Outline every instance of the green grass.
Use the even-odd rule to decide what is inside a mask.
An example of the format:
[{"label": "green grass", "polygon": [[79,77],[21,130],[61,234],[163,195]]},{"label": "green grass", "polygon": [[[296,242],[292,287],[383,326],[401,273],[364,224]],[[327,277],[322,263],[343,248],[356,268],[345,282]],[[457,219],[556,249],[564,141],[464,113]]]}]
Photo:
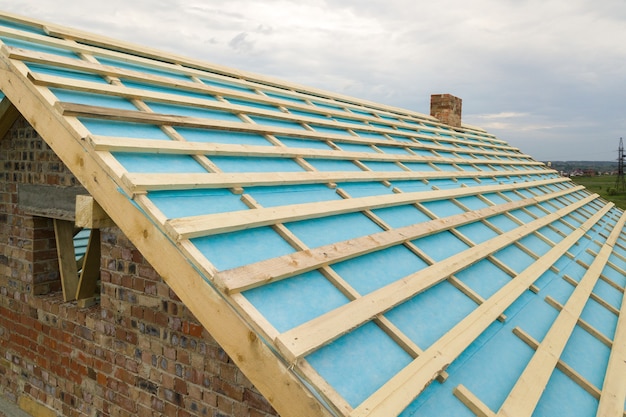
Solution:
[{"label": "green grass", "polygon": [[[614,202],[618,208],[626,210],[626,192],[615,192],[615,185],[617,176],[604,175],[602,176],[581,176],[573,177],[571,181],[584,186],[590,191],[598,194],[605,199]],[[614,192],[610,192],[611,189]]]}]

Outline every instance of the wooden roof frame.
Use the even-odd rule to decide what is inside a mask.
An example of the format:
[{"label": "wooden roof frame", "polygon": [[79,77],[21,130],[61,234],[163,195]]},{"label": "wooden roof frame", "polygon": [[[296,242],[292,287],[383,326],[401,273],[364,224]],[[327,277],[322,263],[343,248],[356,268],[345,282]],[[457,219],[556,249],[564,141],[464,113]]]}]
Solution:
[{"label": "wooden roof frame", "polygon": [[[448,127],[427,115],[326,92],[153,50],[10,14],[0,14],[0,19],[18,26],[0,25],[0,38],[38,46],[32,50],[0,43],[0,89],[5,96],[0,105],[0,135],[4,135],[20,114],[33,126],[92,196],[81,201],[88,222],[109,221],[102,212],[90,218],[95,209],[102,209],[128,237],[208,331],[283,417],[383,417],[400,415],[435,379],[446,380],[446,370],[495,320],[506,321],[505,310],[527,291],[541,292],[536,283],[547,271],[559,272],[558,259],[574,259],[586,272],[580,280],[569,279],[575,287],[571,297],[564,305],[548,296],[545,301],[560,312],[544,340],[539,342],[519,327],[512,331],[536,352],[499,410],[492,410],[462,383],[453,392],[476,415],[532,415],[554,369],[561,369],[599,401],[598,416],[623,416],[626,393],[626,297],[618,308],[592,291],[599,280],[624,294],[624,288],[607,276],[606,267],[624,275],[626,268],[616,262],[626,262],[623,229],[626,217],[611,204],[575,185],[505,142],[474,126]],[[306,357],[370,322],[377,324],[412,360],[358,404],[352,403],[308,361]],[[247,299],[245,292],[318,270],[349,302],[282,332]],[[422,348],[386,316],[389,311],[444,282],[450,283],[477,306],[428,347]],[[293,248],[295,252],[220,270],[199,248],[195,240],[267,227]],[[366,294],[361,294],[334,268],[337,264],[391,248],[403,248],[421,260],[427,266]],[[582,327],[611,349],[603,387],[596,387],[559,358],[575,326]],[[358,213],[382,231],[310,248],[289,226],[295,223]],[[151,197],[156,192],[227,190],[247,208],[190,215],[166,215]],[[327,186],[339,199],[263,206],[247,191],[249,187],[281,187],[306,185]],[[184,156],[205,171],[172,173],[133,172],[120,161],[123,154]],[[456,276],[485,259],[511,279],[489,297],[482,296]],[[92,132],[84,119],[155,126],[166,139],[127,137]],[[263,146],[189,141],[178,130],[186,128],[251,134],[263,141]],[[225,172],[218,158],[289,161],[300,171]],[[588,300],[594,300],[618,318],[612,340],[580,316]],[[466,246],[438,261],[417,243],[420,239],[444,235]],[[406,207],[430,219],[395,228],[380,216],[379,210]],[[499,252],[512,246],[534,261],[524,269],[517,270],[498,257]],[[56,91],[133,104],[133,109],[60,99]],[[387,193],[352,197],[345,184],[374,184],[389,188]],[[497,235],[478,243],[458,230],[469,224],[478,224]],[[31,69],[35,64],[101,78],[95,81],[48,74]],[[572,252],[583,238],[601,248],[585,250],[595,260],[587,265]],[[347,170],[318,170],[314,164],[320,160],[350,164]],[[189,114],[152,111],[152,103],[183,107]],[[225,112],[237,118],[226,121],[194,114],[205,111]],[[522,242],[532,236],[547,248],[539,254]],[[99,63],[99,56],[129,64],[132,68]],[[286,139],[314,143],[322,148],[283,144]],[[492,219],[500,217],[513,225],[504,231]],[[77,58],[54,54],[45,48],[61,48]],[[125,86],[126,81],[150,84],[155,89]],[[430,203],[445,202],[447,210],[428,209]],[[416,191],[402,190],[405,183],[424,186]],[[202,79],[231,84],[238,88],[211,85]],[[483,208],[470,208],[461,201],[469,198]],[[441,190],[437,181],[449,181]]]}]

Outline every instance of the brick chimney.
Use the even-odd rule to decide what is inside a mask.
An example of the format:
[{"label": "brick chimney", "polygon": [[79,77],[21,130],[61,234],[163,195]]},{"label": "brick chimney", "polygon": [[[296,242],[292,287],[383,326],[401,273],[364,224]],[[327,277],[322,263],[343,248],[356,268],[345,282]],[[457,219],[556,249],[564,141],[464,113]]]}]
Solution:
[{"label": "brick chimney", "polygon": [[436,118],[443,123],[453,127],[461,127],[462,101],[461,99],[450,94],[431,94],[430,115]]}]

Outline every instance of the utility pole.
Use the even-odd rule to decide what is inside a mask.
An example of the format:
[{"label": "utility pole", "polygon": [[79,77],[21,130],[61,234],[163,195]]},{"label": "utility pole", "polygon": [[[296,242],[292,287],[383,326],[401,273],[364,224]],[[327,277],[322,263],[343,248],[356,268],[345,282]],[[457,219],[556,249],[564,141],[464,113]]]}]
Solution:
[{"label": "utility pole", "polygon": [[616,192],[624,192],[626,189],[626,183],[624,175],[624,147],[622,138],[620,138],[618,153],[618,172],[615,185]]}]

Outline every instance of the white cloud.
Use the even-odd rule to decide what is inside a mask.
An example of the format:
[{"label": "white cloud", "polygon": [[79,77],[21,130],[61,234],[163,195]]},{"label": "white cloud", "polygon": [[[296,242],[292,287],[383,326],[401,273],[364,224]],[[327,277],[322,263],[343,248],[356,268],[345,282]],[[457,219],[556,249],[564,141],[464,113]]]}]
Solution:
[{"label": "white cloud", "polygon": [[488,129],[517,146],[517,142],[532,146],[526,151],[539,159],[551,148],[585,149],[590,138],[618,138],[626,135],[626,121],[623,115],[623,104],[626,100],[626,10],[623,0],[494,0],[418,2],[410,0],[312,0],[305,2],[290,0],[112,0],[106,1],[82,0],[77,8],[75,0],[44,2],[40,0],[0,1],[0,9],[104,34],[113,37],[240,69],[283,78],[291,81],[428,113],[428,100],[431,93],[452,93],[462,98],[466,122]]}]

